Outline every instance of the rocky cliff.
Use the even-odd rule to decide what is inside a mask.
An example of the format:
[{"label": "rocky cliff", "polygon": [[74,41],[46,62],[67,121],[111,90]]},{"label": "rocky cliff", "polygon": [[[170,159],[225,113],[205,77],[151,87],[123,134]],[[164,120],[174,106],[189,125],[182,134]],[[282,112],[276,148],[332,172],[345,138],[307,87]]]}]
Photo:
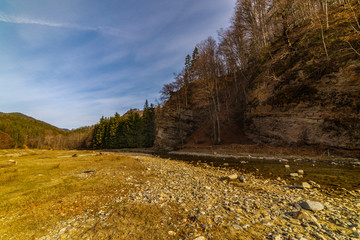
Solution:
[{"label": "rocky cliff", "polygon": [[246,113],[247,124],[245,128],[246,134],[252,139],[257,142],[262,142],[296,144],[317,144],[354,149],[360,149],[360,119],[359,115],[360,105],[360,63],[355,61],[350,63],[347,67],[339,69],[338,72],[329,74],[324,76],[317,82],[309,85],[298,83],[284,85],[281,89],[273,90],[276,86],[276,82],[269,82],[258,85],[251,93],[252,100]]},{"label": "rocky cliff", "polygon": [[[253,140],[257,142],[296,144],[312,144],[353,149],[360,149],[360,57],[341,37],[346,35],[347,28],[340,28],[334,23],[333,27],[328,30],[327,34],[333,37],[331,42],[326,38],[329,54],[327,58],[322,43],[320,29],[310,29],[311,25],[301,28],[291,36],[293,44],[289,47],[280,39],[269,48],[269,57],[263,63],[258,74],[253,79],[249,86],[247,107],[245,114],[245,132]],[[358,46],[360,42],[360,34],[354,35],[358,40]]]},{"label": "rocky cliff", "polygon": [[184,109],[180,111],[174,111],[166,105],[159,111],[157,113],[156,126],[157,124],[155,144],[154,142],[155,148],[161,151],[170,151],[180,147],[184,144],[186,139],[193,133],[195,125],[193,111]]},{"label": "rocky cliff", "polygon": [[[318,145],[355,150],[360,150],[360,6],[357,1],[349,1],[346,5],[334,4],[329,11],[327,27],[324,14],[320,8],[318,14],[283,28],[284,32],[275,36],[270,43],[257,52],[248,48],[249,56],[245,59],[246,67],[236,69],[233,73],[223,69],[223,75],[218,74],[216,80],[207,85],[214,87],[209,89],[194,88],[190,85],[186,91],[191,93],[188,98],[190,103],[197,103],[189,106],[187,110],[181,109],[181,97],[175,98],[185,92],[184,87],[172,92],[171,98],[165,103],[158,126],[156,145],[164,149],[173,149],[189,141],[196,144],[200,142],[214,143],[213,139],[216,123],[215,118],[220,123],[221,141],[217,141],[216,144],[238,143],[251,142],[287,145]],[[205,90],[209,100],[219,103],[214,105],[199,104],[198,95],[204,95]],[[247,136],[235,138],[225,132],[235,132],[237,136],[245,135]],[[193,80],[193,85],[202,80],[202,74]],[[200,141],[198,136],[203,136]]]}]

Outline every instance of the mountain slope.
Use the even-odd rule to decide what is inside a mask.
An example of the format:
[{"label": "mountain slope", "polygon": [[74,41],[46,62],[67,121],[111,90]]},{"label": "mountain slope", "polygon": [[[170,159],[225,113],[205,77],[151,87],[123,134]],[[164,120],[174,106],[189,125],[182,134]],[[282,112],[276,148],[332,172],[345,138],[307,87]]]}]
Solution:
[{"label": "mountain slope", "polygon": [[[42,121],[37,120],[21,113],[0,113],[0,129],[2,142],[0,142],[0,148],[20,147],[39,148],[54,148],[58,149],[69,148],[76,148],[82,147],[89,144],[91,128],[84,128],[72,131],[65,131]],[[88,143],[84,144],[87,139]]]}]

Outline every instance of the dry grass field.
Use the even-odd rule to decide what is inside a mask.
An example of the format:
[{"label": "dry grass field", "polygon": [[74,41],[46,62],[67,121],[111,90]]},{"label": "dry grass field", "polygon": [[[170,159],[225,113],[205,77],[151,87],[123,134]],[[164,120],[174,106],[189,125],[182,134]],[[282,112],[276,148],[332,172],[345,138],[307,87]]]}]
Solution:
[{"label": "dry grass field", "polygon": [[[0,239],[36,239],[46,235],[49,239],[56,238],[49,235],[51,229],[55,229],[58,223],[72,219],[82,223],[78,230],[74,228],[76,238],[84,238],[89,237],[93,239],[103,238],[114,234],[121,239],[127,236],[142,236],[145,240],[149,234],[150,229],[152,233],[150,239],[156,236],[163,238],[153,228],[149,229],[153,221],[160,222],[161,211],[154,207],[137,205],[131,206],[125,206],[117,202],[133,188],[133,184],[127,184],[127,178],[136,178],[138,182],[142,181],[141,171],[145,168],[132,157],[108,155],[101,155],[95,152],[81,151],[52,151],[30,150],[1,150],[0,155]],[[113,212],[122,213],[111,216],[110,222],[117,223],[117,228],[97,233],[96,225],[102,212]],[[79,229],[92,229],[95,231],[79,231]],[[58,238],[67,238],[65,234]]]}]

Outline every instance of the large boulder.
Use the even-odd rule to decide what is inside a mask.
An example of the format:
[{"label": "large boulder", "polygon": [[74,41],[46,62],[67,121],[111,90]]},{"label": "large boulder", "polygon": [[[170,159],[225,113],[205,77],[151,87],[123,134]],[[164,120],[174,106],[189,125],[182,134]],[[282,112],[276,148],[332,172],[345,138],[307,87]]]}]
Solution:
[{"label": "large boulder", "polygon": [[297,203],[304,209],[307,210],[316,211],[320,211],[324,209],[324,205],[322,203],[314,201],[307,200],[303,200]]}]

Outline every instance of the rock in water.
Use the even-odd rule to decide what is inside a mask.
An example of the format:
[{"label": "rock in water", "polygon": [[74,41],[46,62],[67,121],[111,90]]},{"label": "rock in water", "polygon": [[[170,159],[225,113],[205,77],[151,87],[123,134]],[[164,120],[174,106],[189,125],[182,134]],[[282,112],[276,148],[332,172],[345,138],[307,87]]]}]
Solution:
[{"label": "rock in water", "polygon": [[304,170],[299,170],[297,171],[299,175],[303,175],[304,174]]},{"label": "rock in water", "polygon": [[297,173],[290,173],[290,177],[298,177],[300,175]]},{"label": "rock in water", "polygon": [[324,209],[324,207],[322,203],[314,201],[306,200],[304,200],[297,203],[304,209],[314,211],[319,211]]}]

